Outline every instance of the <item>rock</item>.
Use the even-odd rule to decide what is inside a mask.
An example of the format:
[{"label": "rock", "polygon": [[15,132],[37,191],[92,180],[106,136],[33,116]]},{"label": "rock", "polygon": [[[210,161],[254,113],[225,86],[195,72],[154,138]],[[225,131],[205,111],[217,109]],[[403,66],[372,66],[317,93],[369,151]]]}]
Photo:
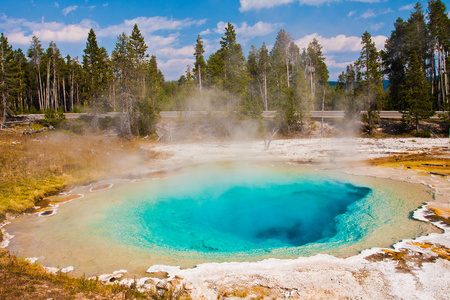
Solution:
[{"label": "rock", "polygon": [[175,274],[180,271],[180,267],[178,266],[174,266],[158,265],[154,265],[152,266],[145,271],[148,273],[156,273],[163,272],[167,273],[170,278],[173,274]]},{"label": "rock", "polygon": [[175,275],[173,279],[182,280],[186,277],[182,275]]},{"label": "rock", "polygon": [[135,284],[135,280],[130,278],[124,278],[126,279],[122,279],[120,282],[120,285],[126,286],[130,287]]},{"label": "rock", "polygon": [[156,288],[159,289],[168,290],[168,285],[166,281],[162,280],[160,281],[156,284]]},{"label": "rock", "polygon": [[144,284],[152,285],[156,285],[157,282],[155,282],[157,281],[151,278],[149,278],[145,280]]},{"label": "rock", "polygon": [[43,267],[47,272],[53,274],[57,274],[60,270],[58,268],[52,267]]},{"label": "rock", "polygon": [[183,287],[184,287],[185,290],[192,290],[194,289],[194,285],[191,283],[184,283]]},{"label": "rock", "polygon": [[39,259],[36,257],[29,257],[31,258],[26,258],[25,260],[32,264],[33,264]]},{"label": "rock", "polygon": [[74,267],[72,266],[68,266],[70,267],[64,268],[60,271],[63,273],[66,273],[70,272],[74,270]]},{"label": "rock", "polygon": [[182,282],[180,280],[176,279],[171,279],[173,280],[169,280],[169,283],[175,288],[179,287],[180,285],[181,287]]}]

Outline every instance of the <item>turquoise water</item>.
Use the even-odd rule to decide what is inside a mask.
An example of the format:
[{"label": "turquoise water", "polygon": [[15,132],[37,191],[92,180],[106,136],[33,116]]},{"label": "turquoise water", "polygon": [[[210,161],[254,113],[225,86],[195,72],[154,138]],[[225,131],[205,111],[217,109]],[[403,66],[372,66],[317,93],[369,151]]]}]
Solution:
[{"label": "turquoise water", "polygon": [[[362,200],[371,193],[371,189],[315,175],[294,174],[258,167],[241,167],[235,168],[208,170],[201,168],[187,174],[166,180],[161,188],[161,182],[155,182],[135,191],[121,204],[108,211],[108,215],[115,216],[115,222],[111,225],[122,242],[143,248],[162,247],[174,250],[185,250],[211,253],[228,253],[258,250],[271,250],[284,247],[297,247],[310,243],[326,241],[336,235],[337,216],[344,214],[352,203]],[[361,236],[363,232],[352,231],[352,237]]]},{"label": "turquoise water", "polygon": [[5,227],[9,233],[15,235],[8,248],[13,253],[22,257],[38,257],[41,264],[49,266],[75,266],[75,274],[89,276],[124,269],[141,276],[145,275],[144,270],[154,264],[163,264],[190,267],[202,262],[253,261],[269,258],[293,258],[324,253],[340,256],[348,256],[372,247],[387,247],[405,238],[413,238],[432,231],[431,225],[410,219],[410,214],[425,202],[432,200],[432,195],[421,186],[389,180],[346,175],[340,172],[326,171],[303,166],[282,164],[262,165],[229,163],[205,165],[181,169],[162,178],[146,179],[138,182],[116,181],[111,189],[90,192],[90,187],[80,187],[73,190],[71,194],[85,194],[84,198],[61,204],[54,216],[42,217],[36,214],[20,216]]}]

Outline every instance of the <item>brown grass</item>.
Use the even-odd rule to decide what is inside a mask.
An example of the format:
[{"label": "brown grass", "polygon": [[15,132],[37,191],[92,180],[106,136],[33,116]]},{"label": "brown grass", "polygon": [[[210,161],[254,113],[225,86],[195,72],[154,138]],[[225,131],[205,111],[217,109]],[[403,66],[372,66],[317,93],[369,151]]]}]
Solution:
[{"label": "brown grass", "polygon": [[18,213],[31,209],[35,204],[46,196],[54,194],[69,185],[74,185],[123,173],[129,170],[131,166],[149,162],[154,154],[140,150],[137,142],[131,142],[123,139],[99,136],[77,136],[60,133],[47,133],[32,135],[24,135],[0,132],[0,189],[0,221],[7,212]]},{"label": "brown grass", "polygon": [[70,276],[62,273],[54,274],[47,273],[39,264],[33,264],[9,254],[8,250],[0,249],[0,291],[1,299],[89,299],[191,299],[184,291],[140,292],[133,287],[120,286],[119,284],[111,285],[105,285],[96,280],[88,280],[84,277],[76,278]]},{"label": "brown grass", "polygon": [[[0,221],[5,218],[6,213],[20,213],[28,210],[32,210],[37,202],[41,207],[51,202],[51,198],[43,198],[61,191],[64,187],[98,180],[127,172],[134,166],[150,163],[154,157],[154,153],[141,150],[137,141],[129,141],[117,138],[98,136],[77,136],[55,132],[32,135],[28,135],[0,132],[0,209]],[[39,264],[31,264],[10,254],[7,250],[0,248],[0,299],[164,299],[190,299],[189,295],[179,291],[166,291],[142,293],[133,288],[116,285],[104,285],[96,280],[88,280],[84,278],[76,278],[60,273],[56,275],[48,274]],[[71,195],[59,200],[66,201],[76,199],[78,195]]]}]

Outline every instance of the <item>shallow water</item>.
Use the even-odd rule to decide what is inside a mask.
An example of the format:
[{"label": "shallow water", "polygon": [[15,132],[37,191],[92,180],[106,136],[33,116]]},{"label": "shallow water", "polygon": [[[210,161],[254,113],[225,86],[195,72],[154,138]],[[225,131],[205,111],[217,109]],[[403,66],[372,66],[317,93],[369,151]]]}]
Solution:
[{"label": "shallow water", "polygon": [[61,267],[74,266],[76,274],[89,276],[113,271],[119,269],[126,269],[135,274],[140,275],[153,264],[164,264],[191,267],[201,262],[218,261],[241,261],[258,260],[271,257],[290,258],[325,253],[341,256],[348,256],[370,247],[386,247],[402,239],[415,237],[430,231],[430,225],[410,219],[410,213],[424,202],[432,200],[432,195],[421,186],[382,179],[351,176],[336,172],[315,170],[309,167],[282,164],[269,166],[228,163],[187,168],[163,178],[145,180],[137,182],[117,181],[112,188],[98,191],[85,187],[74,189],[73,194],[83,193],[86,197],[59,205],[56,215],[48,216],[29,215],[20,217],[7,226],[6,230],[15,236],[8,247],[13,253],[23,257],[38,257],[41,264]]}]

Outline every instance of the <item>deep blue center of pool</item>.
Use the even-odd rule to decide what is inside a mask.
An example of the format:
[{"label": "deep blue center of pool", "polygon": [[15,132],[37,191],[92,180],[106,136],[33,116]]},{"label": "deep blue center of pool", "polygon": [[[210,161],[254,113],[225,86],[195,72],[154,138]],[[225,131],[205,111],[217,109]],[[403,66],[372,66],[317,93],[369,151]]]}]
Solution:
[{"label": "deep blue center of pool", "polygon": [[116,208],[114,213],[118,218],[116,234],[126,243],[143,248],[161,247],[175,250],[226,253],[251,251],[263,249],[269,251],[276,248],[296,247],[311,243],[325,242],[337,234],[337,217],[345,213],[350,205],[365,198],[372,189],[357,186],[334,179],[308,174],[272,171],[262,168],[253,169],[243,168],[230,168],[214,171],[199,170],[171,178],[156,180],[130,194],[127,200]]}]

